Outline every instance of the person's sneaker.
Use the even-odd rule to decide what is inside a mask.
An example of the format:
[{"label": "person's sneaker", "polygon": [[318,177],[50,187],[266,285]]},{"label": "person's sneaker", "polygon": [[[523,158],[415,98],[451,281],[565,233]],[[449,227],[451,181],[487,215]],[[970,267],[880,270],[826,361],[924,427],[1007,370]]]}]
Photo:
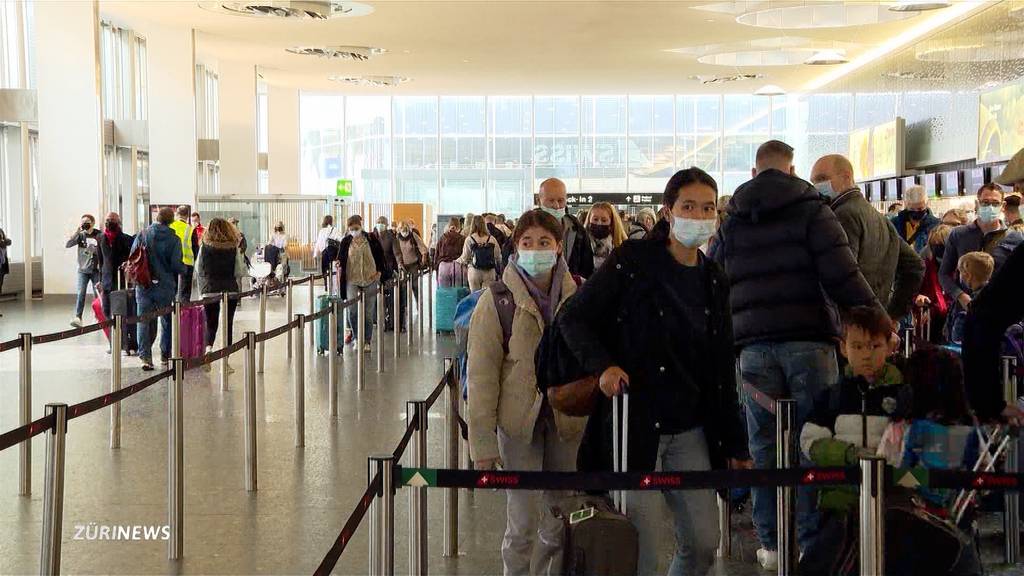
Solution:
[{"label": "person's sneaker", "polygon": [[142,366],[142,370],[147,371],[154,371],[154,366],[151,359],[147,358],[140,358],[141,366]]},{"label": "person's sneaker", "polygon": [[369,354],[372,352],[372,347],[370,343],[366,343],[363,348],[364,352],[364,353]]},{"label": "person's sneaker", "polygon": [[107,348],[105,352],[107,355],[111,355],[112,353],[112,352],[111,348]]},{"label": "person's sneaker", "polygon": [[162,355],[161,356],[160,362],[162,366],[166,366],[169,365],[170,360],[166,357]]},{"label": "person's sneaker", "polygon": [[72,317],[74,318],[70,321],[70,325],[74,327],[78,328],[82,327],[82,321],[80,317]]},{"label": "person's sneaker", "polygon": [[756,555],[757,560],[762,569],[768,571],[776,571],[778,568],[778,552],[775,550],[769,550],[762,548],[757,550]]}]

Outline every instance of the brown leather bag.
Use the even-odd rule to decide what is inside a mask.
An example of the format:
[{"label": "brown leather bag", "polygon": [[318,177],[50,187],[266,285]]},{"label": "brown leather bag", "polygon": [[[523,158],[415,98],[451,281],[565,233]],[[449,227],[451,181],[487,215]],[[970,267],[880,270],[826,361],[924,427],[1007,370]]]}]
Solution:
[{"label": "brown leather bag", "polygon": [[589,416],[592,412],[600,393],[599,386],[599,378],[595,376],[590,376],[561,385],[548,388],[546,392],[547,398],[553,409],[566,415],[578,417]]}]

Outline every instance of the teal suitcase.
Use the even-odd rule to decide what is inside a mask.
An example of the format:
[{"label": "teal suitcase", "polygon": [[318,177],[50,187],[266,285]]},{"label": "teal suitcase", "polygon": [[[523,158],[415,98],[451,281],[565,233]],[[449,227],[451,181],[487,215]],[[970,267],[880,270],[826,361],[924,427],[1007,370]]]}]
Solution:
[{"label": "teal suitcase", "polygon": [[[330,316],[326,315],[317,320],[317,355],[323,355],[329,347],[329,328]],[[344,346],[345,323],[344,318],[344,311],[340,311],[338,319],[338,346],[337,353],[341,353]],[[317,311],[322,310],[329,306],[330,301],[340,302],[343,300],[336,296],[321,295],[317,297]]]},{"label": "teal suitcase", "polygon": [[435,329],[439,332],[453,332],[455,313],[458,302],[470,294],[468,287],[459,286],[457,287],[438,287],[436,291],[435,304]]}]

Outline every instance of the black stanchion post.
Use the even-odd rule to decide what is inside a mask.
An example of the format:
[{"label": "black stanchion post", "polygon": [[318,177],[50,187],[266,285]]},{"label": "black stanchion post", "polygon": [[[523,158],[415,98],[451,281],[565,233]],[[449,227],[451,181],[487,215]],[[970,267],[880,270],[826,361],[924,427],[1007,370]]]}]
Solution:
[{"label": "black stanchion post", "polygon": [[295,439],[295,447],[304,447],[304,426],[305,408],[304,404],[305,370],[304,336],[305,316],[298,313],[295,317],[297,322],[296,331],[294,360],[294,381]]},{"label": "black stanchion post", "polygon": [[[426,488],[420,487],[411,487],[409,494],[409,539],[409,572],[411,576],[423,576],[427,574],[428,565],[427,560],[427,499]],[[427,465],[427,407],[425,401],[412,401],[407,403],[406,417],[407,425],[414,425],[416,430],[413,440],[412,466],[424,469]]]},{"label": "black stanchion post", "polygon": [[[221,296],[219,338],[221,348],[226,348],[231,345],[231,341],[228,335],[230,330],[229,317],[229,307],[230,297],[228,293],[222,293]],[[221,385],[222,391],[228,391],[229,359],[229,355],[223,358],[219,364]]]},{"label": "black stanchion post", "polygon": [[[1015,491],[1005,491],[1004,496],[1004,514],[1003,512],[1005,543],[1004,556],[1006,564],[1015,565],[1020,559],[1019,493]],[[1008,405],[1016,406],[1018,402],[1018,391],[1016,375],[1017,359],[1011,356],[1004,356],[1002,362],[1004,393],[1004,399]],[[1005,472],[1014,473],[1018,472],[1018,439],[1014,436],[1010,436],[1006,449]]]},{"label": "black stanchion post", "polygon": [[[777,534],[778,572],[779,576],[787,576],[795,571],[798,561],[799,551],[796,540],[795,501],[796,489],[792,486],[778,486],[777,491]],[[791,399],[775,400],[776,414],[776,434],[777,468],[781,469],[797,467],[799,458],[797,442],[800,430],[796,430],[796,401]]]},{"label": "black stanchion post", "polygon": [[[459,461],[459,429],[457,415],[454,411],[458,401],[459,390],[454,380],[448,380],[448,396],[445,406],[445,427],[446,431],[445,452],[445,468],[457,468]],[[456,488],[446,488],[443,495],[444,521],[443,557],[455,557],[459,556],[458,531],[458,493]],[[444,370],[446,374],[454,366],[453,358],[444,358]]]},{"label": "black stanchion post", "polygon": [[244,394],[245,412],[244,421],[245,429],[246,471],[245,476],[246,490],[252,492],[257,490],[257,446],[256,423],[256,333],[251,331],[245,333],[246,343],[245,388]]},{"label": "black stanchion post", "polygon": [[67,420],[67,404],[50,403],[46,405],[46,415],[54,414],[54,426],[48,431],[46,439],[46,462],[45,466],[40,570],[41,574],[56,575],[60,573],[63,509],[65,462],[65,447]]},{"label": "black stanchion post", "polygon": [[[293,280],[288,279],[286,283],[286,319],[293,317]],[[287,333],[287,358],[291,360],[293,352],[293,334],[290,329]],[[301,332],[299,332],[300,336],[301,338]]]},{"label": "black stanchion post", "polygon": [[[111,358],[111,384],[110,388],[112,393],[120,390],[122,386],[122,374],[121,347],[123,327],[123,316],[119,314],[113,316],[113,324],[110,336]],[[110,408],[110,446],[113,450],[121,447],[121,406],[119,401],[112,404]]]},{"label": "black stanchion post", "polygon": [[184,360],[177,356],[172,359],[173,377],[168,396],[168,522],[170,533],[168,544],[168,560],[179,560],[183,554],[183,534],[184,524],[183,520],[184,480],[183,445],[183,409]]},{"label": "black stanchion post", "polygon": [[884,573],[884,540],[885,528],[884,524],[885,508],[885,459],[878,456],[865,456],[860,458],[861,473],[862,473],[859,504],[860,520],[860,559],[860,575],[865,576],[877,576]]},{"label": "black stanchion post", "polygon": [[[32,392],[32,333],[20,333],[21,349],[19,357],[19,426],[26,426],[32,421],[31,414]],[[31,440],[25,440],[19,446],[19,495],[31,495]]]}]

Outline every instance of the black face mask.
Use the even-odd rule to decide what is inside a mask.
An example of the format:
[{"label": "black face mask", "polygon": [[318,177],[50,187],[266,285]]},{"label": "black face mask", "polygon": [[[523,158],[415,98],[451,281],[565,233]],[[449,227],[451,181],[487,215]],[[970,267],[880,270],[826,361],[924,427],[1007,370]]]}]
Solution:
[{"label": "black face mask", "polygon": [[944,255],[945,245],[933,245],[930,247],[933,257],[938,261],[940,261]]},{"label": "black face mask", "polygon": [[925,217],[927,210],[911,210],[907,210],[909,216],[911,220],[919,221]]},{"label": "black face mask", "polygon": [[113,220],[109,220],[105,222],[105,229],[112,232],[116,232],[120,230],[120,226],[118,222]]},{"label": "black face mask", "polygon": [[595,239],[599,240],[603,240],[607,238],[611,235],[611,226],[602,224],[591,224],[589,227],[589,232]]}]

